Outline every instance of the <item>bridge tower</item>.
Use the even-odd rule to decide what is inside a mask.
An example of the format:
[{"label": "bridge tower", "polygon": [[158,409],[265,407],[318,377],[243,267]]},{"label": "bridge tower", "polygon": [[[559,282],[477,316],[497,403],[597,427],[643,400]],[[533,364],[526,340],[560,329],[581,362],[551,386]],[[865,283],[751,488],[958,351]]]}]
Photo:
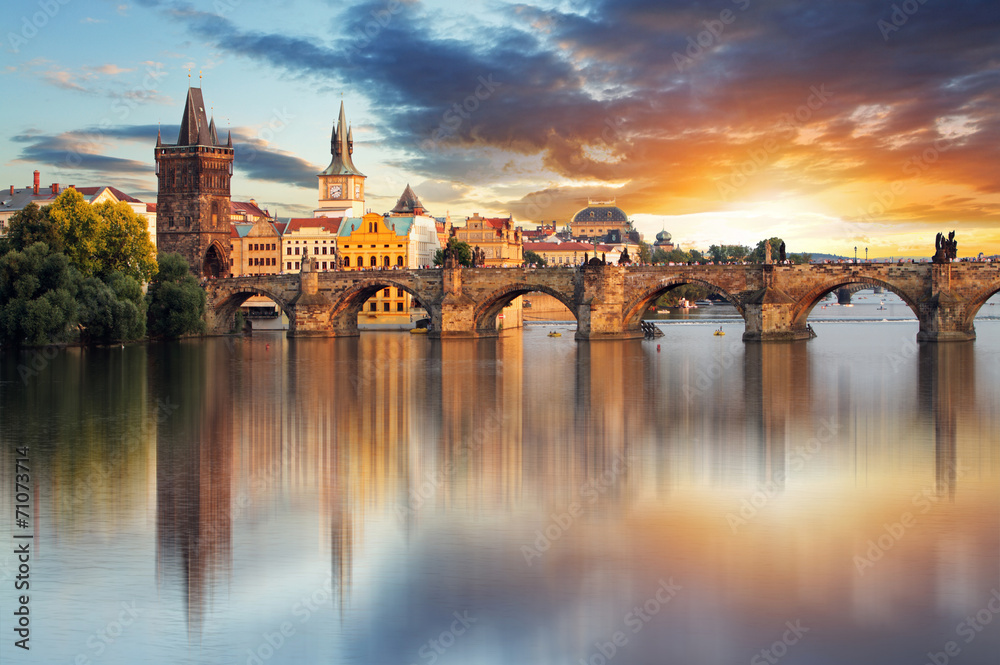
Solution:
[{"label": "bridge tower", "polygon": [[225,145],[219,142],[214,119],[207,118],[201,88],[189,87],[177,144],[164,144],[158,131],[155,155],[158,183],[157,210],[157,247],[159,251],[180,253],[189,263],[193,274],[199,277],[224,277],[230,275],[230,187],[234,158],[231,133]]}]

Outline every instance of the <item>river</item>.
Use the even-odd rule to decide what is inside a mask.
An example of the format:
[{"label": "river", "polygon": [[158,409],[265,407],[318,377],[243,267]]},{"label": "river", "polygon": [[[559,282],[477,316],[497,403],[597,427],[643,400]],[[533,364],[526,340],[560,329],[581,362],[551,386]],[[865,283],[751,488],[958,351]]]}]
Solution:
[{"label": "river", "polygon": [[[5,663],[96,663],[573,664],[870,663],[996,665],[1000,635],[1000,320],[981,318],[976,342],[917,346],[915,320],[813,320],[818,338],[789,344],[743,344],[741,322],[722,316],[664,323],[662,339],[621,342],[576,343],[569,324],[534,325],[491,339],[443,342],[398,332],[364,332],[358,339],[288,340],[280,333],[98,349],[65,349],[3,354],[0,379],[4,553],[0,558],[0,660]],[[28,593],[30,652],[16,647],[13,619]],[[30,541],[30,591],[16,591],[18,544]],[[17,458],[30,469],[30,496],[16,498]],[[12,518],[24,498],[31,518],[23,529]],[[728,335],[711,335],[721,320]]]}]

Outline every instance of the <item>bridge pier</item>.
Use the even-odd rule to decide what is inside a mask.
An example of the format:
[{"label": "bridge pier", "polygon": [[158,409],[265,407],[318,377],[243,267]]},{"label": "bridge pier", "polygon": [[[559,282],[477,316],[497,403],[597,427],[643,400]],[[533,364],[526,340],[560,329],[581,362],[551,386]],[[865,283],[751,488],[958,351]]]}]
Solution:
[{"label": "bridge pier", "polygon": [[771,285],[752,294],[744,303],[745,325],[743,341],[763,342],[778,341],[791,341],[811,338],[805,322],[796,322],[796,302],[782,291]]},{"label": "bridge pier", "polygon": [[966,311],[965,304],[948,291],[940,291],[926,301],[919,303],[919,331],[917,337],[917,342],[955,342],[975,340],[976,336],[975,327]]},{"label": "bridge pier", "polygon": [[838,304],[843,305],[847,305],[851,304],[851,299],[852,293],[850,289],[846,288],[841,288],[837,290],[837,294]]},{"label": "bridge pier", "polygon": [[428,312],[431,318],[431,327],[430,336],[436,338],[472,338],[478,336],[474,318],[475,302],[462,292],[462,267],[446,268],[441,270],[443,285],[444,296],[439,305],[428,306]]},{"label": "bridge pier", "polygon": [[[332,317],[333,304],[330,299],[319,293],[318,284],[318,273],[310,271],[304,265],[303,270],[299,275],[299,293],[290,303],[291,314],[287,333],[288,337],[327,337],[340,336],[334,328]],[[355,322],[353,335],[358,335]]]},{"label": "bridge pier", "polygon": [[643,338],[643,333],[637,321],[634,328],[629,328],[624,320],[625,308],[625,274],[626,270],[625,266],[601,265],[599,266],[581,266],[580,271],[580,280],[577,285],[577,292],[582,296],[578,299],[576,339],[585,341],[631,339]]}]

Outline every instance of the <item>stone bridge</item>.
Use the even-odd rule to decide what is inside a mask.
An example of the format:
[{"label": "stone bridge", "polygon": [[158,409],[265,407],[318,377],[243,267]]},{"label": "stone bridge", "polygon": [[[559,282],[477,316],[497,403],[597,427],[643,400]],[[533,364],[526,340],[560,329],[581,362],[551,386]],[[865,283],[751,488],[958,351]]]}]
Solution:
[{"label": "stone bridge", "polygon": [[975,339],[974,317],[986,300],[1000,289],[1000,263],[954,263],[672,266],[628,267],[607,265],[558,268],[478,268],[366,271],[305,272],[298,275],[265,275],[211,280],[206,283],[208,302],[207,323],[211,333],[228,333],[240,304],[255,294],[271,298],[289,318],[289,336],[358,336],[357,317],[365,301],[386,287],[402,288],[429,312],[432,337],[469,337],[497,335],[496,315],[518,295],[543,291],[564,303],[577,318],[577,340],[637,338],[643,336],[639,324],[646,309],[667,290],[683,284],[702,285],[732,303],[746,321],[744,341],[794,340],[810,337],[806,324],[810,311],[827,294],[847,286],[881,287],[898,295],[913,311],[919,321],[918,341],[958,341]]}]

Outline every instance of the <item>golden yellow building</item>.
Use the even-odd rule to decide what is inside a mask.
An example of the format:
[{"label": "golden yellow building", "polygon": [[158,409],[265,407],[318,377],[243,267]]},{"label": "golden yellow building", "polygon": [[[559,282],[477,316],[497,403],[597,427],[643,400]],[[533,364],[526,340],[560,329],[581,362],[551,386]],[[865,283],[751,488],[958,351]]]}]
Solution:
[{"label": "golden yellow building", "polygon": [[483,218],[477,212],[471,217],[467,218],[464,227],[454,227],[453,231],[456,238],[474,248],[480,248],[485,254],[487,267],[509,267],[520,266],[523,262],[523,246],[520,228],[514,228],[512,218]]},{"label": "golden yellow building", "polygon": [[571,221],[571,233],[574,238],[603,238],[613,231],[618,231],[622,239],[626,238],[630,230],[630,223],[625,212],[616,206],[614,199],[608,201],[588,200],[588,206],[575,213]]},{"label": "golden yellow building", "polygon": [[[376,213],[369,213],[360,218],[346,218],[341,222],[338,238],[338,246],[344,270],[374,270],[382,271],[409,268],[430,267],[433,263],[434,252],[439,248],[435,220],[424,215],[384,217]],[[405,327],[411,324],[411,296],[400,287],[386,287],[366,303],[359,317],[359,324],[372,323]],[[427,315],[421,310],[413,314],[421,319]]]}]

